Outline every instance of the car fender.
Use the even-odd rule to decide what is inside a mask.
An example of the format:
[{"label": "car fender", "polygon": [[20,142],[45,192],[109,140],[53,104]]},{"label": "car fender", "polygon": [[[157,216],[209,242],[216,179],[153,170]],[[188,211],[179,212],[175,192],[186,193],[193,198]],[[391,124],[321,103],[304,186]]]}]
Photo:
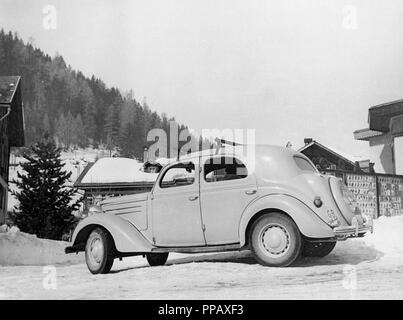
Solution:
[{"label": "car fender", "polygon": [[100,214],[95,214],[82,220],[75,228],[72,238],[73,247],[77,247],[81,244],[85,243],[91,231],[98,226],[105,228],[111,235],[114,241],[116,249],[120,252],[150,252],[154,247],[141,233],[137,228],[128,221],[112,214],[108,214],[98,213]]},{"label": "car fender", "polygon": [[300,231],[304,236],[312,238],[325,238],[334,237],[333,230],[307,206],[301,201],[291,195],[281,194],[269,194],[255,199],[245,210],[242,215],[240,220],[239,231],[240,243],[242,247],[246,242],[246,231],[249,223],[254,216],[265,210],[276,211],[280,211],[284,212],[292,218],[298,227]]}]

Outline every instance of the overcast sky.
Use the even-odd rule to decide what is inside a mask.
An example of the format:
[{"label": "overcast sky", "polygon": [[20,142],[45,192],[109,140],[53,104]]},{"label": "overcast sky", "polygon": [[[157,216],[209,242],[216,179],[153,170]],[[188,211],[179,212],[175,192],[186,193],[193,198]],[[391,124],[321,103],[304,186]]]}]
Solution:
[{"label": "overcast sky", "polygon": [[[318,0],[290,1],[178,0],[144,1],[80,0],[59,1],[47,0],[0,0],[0,26],[7,30],[16,31],[25,41],[32,37],[35,45],[52,56],[58,51],[74,69],[82,70],[86,76],[97,75],[108,85],[124,90],[133,89],[135,97],[141,102],[145,95],[152,109],[169,115],[199,131],[203,128],[255,128],[257,142],[284,145],[290,140],[295,149],[303,144],[304,137],[312,137],[322,143],[354,155],[368,156],[368,143],[353,140],[353,131],[367,126],[367,111],[370,106],[403,98],[403,0],[358,0],[342,1]],[[46,5],[53,5],[57,11],[56,29],[44,29],[43,20],[48,16],[42,12]]]}]

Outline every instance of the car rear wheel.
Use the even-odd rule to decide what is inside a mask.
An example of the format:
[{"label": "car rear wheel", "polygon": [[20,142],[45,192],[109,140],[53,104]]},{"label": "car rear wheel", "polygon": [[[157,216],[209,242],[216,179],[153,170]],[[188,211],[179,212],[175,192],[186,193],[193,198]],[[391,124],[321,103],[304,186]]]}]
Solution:
[{"label": "car rear wheel", "polygon": [[265,266],[280,267],[291,265],[300,255],[302,247],[302,242],[301,235],[297,226],[291,218],[284,214],[280,213],[269,213],[260,217],[253,223],[250,234],[250,244],[252,252],[259,263]]},{"label": "car rear wheel", "polygon": [[86,263],[89,270],[92,274],[104,274],[108,273],[111,269],[114,261],[116,251],[113,240],[111,236],[105,229],[101,228],[95,228],[91,233],[87,240],[85,250]]},{"label": "car rear wheel", "polygon": [[337,242],[336,241],[326,242],[320,242],[312,243],[305,241],[304,243],[304,247],[302,251],[302,255],[306,257],[324,257],[331,253],[331,252],[335,247]]},{"label": "car rear wheel", "polygon": [[170,253],[149,253],[145,255],[150,266],[160,266],[165,264],[168,258],[168,254]]}]

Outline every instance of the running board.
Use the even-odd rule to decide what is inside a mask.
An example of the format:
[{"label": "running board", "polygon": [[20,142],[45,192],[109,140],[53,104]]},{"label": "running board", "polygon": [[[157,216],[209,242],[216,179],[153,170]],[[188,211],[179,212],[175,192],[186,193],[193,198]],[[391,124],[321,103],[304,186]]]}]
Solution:
[{"label": "running board", "polygon": [[219,245],[202,246],[190,247],[160,247],[152,248],[151,251],[157,253],[173,252],[180,253],[203,253],[214,252],[233,251],[237,251],[242,250],[246,247],[241,247],[239,243],[235,243],[237,244]]}]

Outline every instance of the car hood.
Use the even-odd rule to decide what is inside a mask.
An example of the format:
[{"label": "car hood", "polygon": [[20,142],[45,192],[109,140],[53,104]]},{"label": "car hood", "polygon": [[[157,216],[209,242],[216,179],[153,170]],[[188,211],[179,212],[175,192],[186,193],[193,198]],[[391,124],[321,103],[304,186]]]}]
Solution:
[{"label": "car hood", "polygon": [[142,193],[126,195],[113,197],[110,197],[102,201],[101,204],[102,210],[107,213],[120,214],[137,211],[136,209],[143,210],[146,204],[144,204],[147,200],[150,193],[146,192],[147,193]]}]

